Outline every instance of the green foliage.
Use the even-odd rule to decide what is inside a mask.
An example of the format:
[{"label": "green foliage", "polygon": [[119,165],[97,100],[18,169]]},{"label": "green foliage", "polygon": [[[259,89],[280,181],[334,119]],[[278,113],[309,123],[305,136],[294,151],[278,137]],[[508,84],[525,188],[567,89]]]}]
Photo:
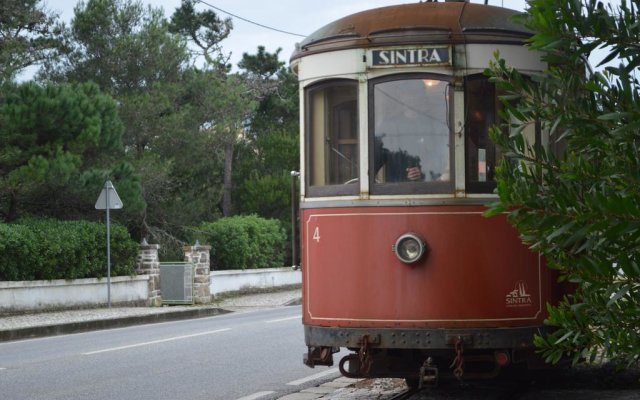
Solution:
[{"label": "green foliage", "polygon": [[245,214],[255,213],[265,218],[277,218],[285,224],[290,223],[290,200],[291,182],[290,171],[298,169],[299,159],[299,148],[298,137],[284,132],[275,132],[258,136],[255,141],[240,144],[237,149],[238,159],[238,165],[236,169],[239,183],[234,194],[237,206],[235,211]]},{"label": "green foliage", "polygon": [[257,53],[253,55],[245,53],[237,66],[242,70],[242,75],[255,95],[259,104],[251,119],[249,130],[249,137],[253,138],[263,135],[267,135],[275,131],[282,131],[297,135],[299,127],[299,104],[298,81],[297,76],[289,69],[284,67],[284,63],[278,59],[281,48],[274,53],[266,52],[264,46],[258,46]]},{"label": "green foliage", "polygon": [[279,47],[275,53],[271,53],[267,52],[264,46],[258,46],[256,55],[251,55],[247,53],[243,53],[243,58],[238,64],[239,68],[246,71],[246,73],[256,79],[268,79],[277,74],[283,66],[285,64],[279,60],[279,53],[283,50]]},{"label": "green foliage", "polygon": [[63,47],[61,32],[61,27],[56,23],[57,15],[46,10],[41,0],[3,0],[0,6],[0,53],[0,86],[12,81],[18,73],[27,68],[48,59],[53,51]]},{"label": "green foliage", "polygon": [[[0,220],[13,221],[23,215],[47,216],[62,219],[95,219],[103,215],[92,208],[96,198],[107,178],[114,183],[125,206],[111,217],[125,224],[134,237],[161,245],[161,256],[175,258],[189,237],[188,227],[219,218],[221,212],[259,213],[285,220],[289,228],[289,181],[284,175],[298,166],[298,80],[278,59],[280,49],[271,55],[259,46],[257,56],[247,56],[242,67],[247,73],[232,73],[221,44],[232,28],[231,20],[219,17],[211,11],[195,11],[195,1],[184,0],[169,22],[160,7],[148,6],[138,0],[88,0],[78,3],[70,27],[59,26],[57,32],[66,41],[55,47],[37,77],[39,84],[3,89],[0,98],[0,145]],[[9,8],[23,14],[34,3],[9,1],[0,14]],[[4,58],[6,48],[0,46],[0,72],[5,62],[22,60],[13,53]],[[15,100],[14,115],[10,113],[4,97]],[[270,200],[261,204],[255,201],[257,192]],[[231,190],[238,199],[231,203]],[[26,14],[14,20],[29,19]]]},{"label": "green foliage", "polygon": [[274,268],[283,266],[285,241],[286,237],[279,221],[265,219],[252,215],[248,216],[237,216],[219,219],[215,222],[201,224],[198,228],[199,234],[204,241],[212,246],[211,255],[212,265],[216,270],[258,268]]},{"label": "green foliage", "polygon": [[[195,60],[189,60],[188,40],[198,40],[214,51],[230,26],[225,21],[217,21],[211,12],[198,13],[196,19],[190,19],[189,1],[176,11],[171,25],[160,8],[146,7],[139,1],[91,0],[77,5],[69,34],[74,49],[57,63],[51,63],[44,76],[54,80],[71,81],[92,80],[119,102],[118,112],[124,126],[122,137],[127,159],[133,166],[138,176],[144,201],[131,212],[127,200],[121,214],[134,235],[161,244],[163,256],[181,249],[185,236],[182,228],[216,218],[223,188],[224,147],[234,143],[253,107],[248,90],[238,78],[227,74],[224,68],[211,70],[194,68]],[[112,179],[117,188],[127,186]],[[221,30],[216,32],[218,22]]]},{"label": "green foliage", "polygon": [[1,264],[0,280],[13,281],[27,279],[33,279],[34,274],[22,267],[23,265],[32,266],[38,266],[40,262],[37,249],[37,240],[34,233],[27,227],[20,225],[12,225],[0,224],[0,252]]},{"label": "green foliage", "polygon": [[280,48],[274,53],[267,53],[263,46],[259,46],[256,55],[244,54],[239,66],[243,71],[242,75],[254,92],[259,102],[255,112],[252,116],[245,140],[236,145],[236,166],[234,170],[234,205],[235,212],[244,214],[255,213],[265,218],[277,218],[286,229],[288,236],[291,236],[291,171],[299,170],[299,136],[298,82],[296,76],[284,67],[278,59]]},{"label": "green foliage", "polygon": [[[234,196],[237,213],[250,214],[254,213],[264,218],[277,218],[284,227],[288,237],[291,238],[291,186],[292,180],[290,172],[298,169],[299,161],[299,149],[298,136],[283,132],[276,132],[259,135],[255,140],[242,143],[237,146],[237,166],[235,170],[237,184],[235,186]],[[291,252],[290,245],[290,238],[287,242],[287,251]],[[297,188],[298,182],[297,178],[294,182]]]},{"label": "green foliage", "polygon": [[[225,151],[227,144],[234,143],[241,129],[240,123],[251,110],[252,102],[246,98],[244,85],[233,77],[221,79],[215,72],[190,70],[185,75],[185,82],[176,89],[175,98],[167,100],[168,105],[166,115],[154,120],[151,112],[147,118],[154,121],[151,127],[141,127],[136,132],[147,132],[149,140],[145,140],[140,152],[142,156],[137,162],[144,177],[145,195],[148,206],[145,217],[146,228],[156,242],[162,238],[170,239],[162,232],[171,232],[175,237],[183,234],[176,227],[193,226],[202,221],[213,220],[217,215],[222,194]],[[126,120],[135,124],[135,117],[146,110],[146,101],[141,108],[131,108],[131,119],[127,115]],[[166,93],[148,98],[150,106],[165,98]],[[167,132],[163,135],[157,135],[158,131]],[[168,245],[167,240],[160,245]]]},{"label": "green foliage", "polygon": [[122,191],[129,203],[130,210],[143,207],[140,201],[140,189],[132,172],[122,160],[116,158],[123,155],[121,138],[122,125],[117,113],[117,103],[111,98],[101,93],[97,86],[90,83],[70,85],[48,85],[43,87],[31,82],[9,88],[4,100],[0,105],[0,217],[7,221],[13,221],[22,213],[31,213],[39,215],[54,214],[60,217],[73,217],[86,215],[107,176],[113,179],[118,175],[131,190]]},{"label": "green foliage", "polygon": [[[104,224],[92,223],[84,221],[63,221],[27,219],[15,224],[0,224],[0,281],[70,279],[107,276],[106,260],[106,228]],[[130,237],[124,226],[113,224],[110,231],[111,241],[111,255],[112,275],[133,275],[136,261],[138,245]]]},{"label": "green foliage", "polygon": [[90,0],[76,4],[71,28],[67,33],[70,39],[71,50],[60,60],[47,64],[45,77],[74,82],[95,82],[101,89],[117,98],[121,95],[138,92],[142,88],[149,88],[156,82],[175,82],[180,79],[182,68],[188,61],[188,54],[184,40],[169,33],[162,8],[145,7],[140,0]]},{"label": "green foliage", "polygon": [[182,0],[181,4],[172,17],[170,25],[170,30],[183,36],[201,50],[199,55],[204,57],[206,63],[204,72],[217,79],[209,81],[209,86],[214,90],[219,87],[225,87],[226,91],[222,95],[208,98],[209,102],[202,103],[204,112],[209,118],[205,119],[201,126],[207,134],[215,134],[218,143],[223,145],[223,174],[221,208],[223,216],[230,216],[232,212],[232,182],[234,151],[234,146],[238,138],[242,134],[245,122],[253,110],[253,100],[248,89],[236,74],[230,75],[231,65],[227,64],[228,58],[223,53],[219,42],[228,36],[232,27],[230,18],[222,20],[211,10],[196,12],[194,6],[195,0]]},{"label": "green foliage", "polygon": [[[537,34],[531,39],[531,48],[540,52],[549,64],[547,71],[527,78],[498,58],[488,72],[504,92],[505,118],[512,134],[505,136],[496,128],[491,137],[502,147],[508,158],[498,169],[500,203],[494,206],[490,213],[508,212],[510,222],[521,232],[523,240],[546,257],[550,267],[559,270],[562,279],[574,282],[578,289],[556,306],[549,306],[548,323],[558,328],[552,335],[536,338],[536,343],[548,362],[557,362],[564,355],[572,355],[575,363],[583,358],[592,360],[599,354],[615,359],[636,362],[640,359],[640,133],[639,83],[636,76],[640,62],[638,7],[622,1],[619,9],[605,8],[597,1],[531,0],[523,22]],[[549,148],[531,142],[525,129],[539,124],[548,138]],[[605,55],[598,70],[593,70],[587,61],[596,49]]]},{"label": "green foliage", "polygon": [[236,198],[238,205],[244,213],[255,213],[262,216],[269,216],[285,222],[289,221],[290,207],[290,192],[291,178],[288,172],[284,171],[278,174],[265,175],[253,174],[241,185],[242,191]]},{"label": "green foliage", "polygon": [[[212,65],[225,64],[224,56],[219,43],[226,38],[230,33],[233,27],[231,17],[221,20],[213,10],[207,10],[200,12],[195,11],[196,0],[182,0],[181,5],[172,16],[170,25],[169,25],[171,32],[180,34],[188,38],[200,49],[208,64]],[[217,55],[212,55],[212,53],[217,53]]]}]

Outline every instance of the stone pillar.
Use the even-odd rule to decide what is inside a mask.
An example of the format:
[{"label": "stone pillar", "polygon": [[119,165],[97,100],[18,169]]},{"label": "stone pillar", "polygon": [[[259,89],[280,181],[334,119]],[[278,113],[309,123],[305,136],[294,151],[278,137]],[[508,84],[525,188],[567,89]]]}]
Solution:
[{"label": "stone pillar", "polygon": [[205,245],[200,245],[197,241],[194,246],[183,246],[184,256],[184,261],[194,265],[194,304],[206,304],[211,303],[210,282],[210,254],[211,246]]},{"label": "stone pillar", "polygon": [[149,291],[148,306],[162,306],[162,300],[160,286],[160,265],[158,251],[160,246],[156,244],[149,245],[144,239],[139,250],[137,261],[136,272],[139,275],[149,275]]}]

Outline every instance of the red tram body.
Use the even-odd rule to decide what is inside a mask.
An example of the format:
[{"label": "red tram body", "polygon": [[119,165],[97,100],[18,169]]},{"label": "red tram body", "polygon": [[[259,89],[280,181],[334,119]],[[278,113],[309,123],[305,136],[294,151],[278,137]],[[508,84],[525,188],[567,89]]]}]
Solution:
[{"label": "red tram body", "polygon": [[[531,34],[510,20],[513,10],[465,2],[428,2],[373,9],[349,16],[323,27],[302,42],[292,57],[292,65],[299,77],[301,98],[301,185],[300,208],[303,285],[303,315],[308,365],[333,365],[333,355],[340,347],[354,351],[340,362],[342,373],[354,377],[402,377],[419,384],[447,375],[493,377],[501,367],[513,363],[535,363],[537,359],[532,349],[532,336],[543,329],[547,303],[556,303],[562,291],[539,255],[530,251],[504,217],[484,218],[487,203],[496,202],[494,168],[501,155],[488,138],[488,128],[499,120],[500,103],[494,87],[482,73],[495,51],[520,70],[534,72],[545,68],[536,54],[525,49],[524,42]],[[530,140],[545,144],[545,134],[533,126],[527,134]]]}]

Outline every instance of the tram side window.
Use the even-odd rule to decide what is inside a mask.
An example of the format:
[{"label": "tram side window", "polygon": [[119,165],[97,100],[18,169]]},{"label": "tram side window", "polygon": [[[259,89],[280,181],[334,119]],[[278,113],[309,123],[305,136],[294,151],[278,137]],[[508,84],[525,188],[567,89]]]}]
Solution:
[{"label": "tram side window", "polygon": [[[489,131],[491,127],[502,122],[499,118],[499,112],[503,108],[494,84],[489,82],[488,78],[482,75],[473,75],[466,78],[465,84],[466,112],[466,140],[465,144],[466,184],[466,191],[470,193],[494,193],[496,187],[495,174],[495,168],[498,161],[504,157],[502,153],[489,137]],[[527,142],[532,145],[542,143],[539,123],[528,125],[522,132]],[[502,134],[509,134],[505,129]]]},{"label": "tram side window", "polygon": [[465,96],[466,100],[466,142],[465,146],[466,160],[466,191],[472,193],[493,193],[496,186],[495,177],[495,169],[496,163],[502,156],[500,151],[489,138],[489,129],[498,122],[498,113],[500,106],[495,87],[485,76],[472,76],[467,78],[465,86],[466,90]]},{"label": "tram side window", "polygon": [[373,172],[372,183],[372,194],[399,194],[444,193],[452,190],[451,167],[451,148],[450,111],[449,96],[450,86],[448,81],[436,79],[432,76],[403,75],[388,77],[374,83],[370,93],[373,97],[370,101],[372,121],[370,122]]},{"label": "tram side window", "polygon": [[358,169],[359,165],[357,83],[350,81],[335,81],[315,87],[307,91],[307,119],[306,123],[307,139],[307,180],[309,184],[309,194],[313,196],[350,194],[356,194],[358,189]]}]

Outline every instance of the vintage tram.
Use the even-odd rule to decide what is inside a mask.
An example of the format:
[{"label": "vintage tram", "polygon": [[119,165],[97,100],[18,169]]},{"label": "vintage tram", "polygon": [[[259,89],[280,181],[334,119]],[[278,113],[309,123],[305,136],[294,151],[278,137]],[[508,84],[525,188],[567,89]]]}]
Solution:
[{"label": "vintage tram", "polygon": [[[308,352],[304,361],[309,366],[333,364],[333,354],[342,347],[353,351],[339,362],[342,374],[355,377],[404,377],[411,383],[434,382],[440,376],[491,377],[504,366],[518,364],[531,367],[539,361],[531,347],[533,335],[544,329],[547,303],[557,302],[560,289],[541,257],[528,249],[504,217],[483,217],[488,202],[496,201],[494,171],[501,154],[488,137],[488,129],[498,121],[500,105],[496,89],[483,73],[496,52],[521,71],[532,73],[545,68],[538,55],[523,45],[531,33],[513,21],[514,10],[460,1],[402,4],[353,14],[322,27],[298,45],[290,61],[300,83],[301,132],[300,215],[303,282],[303,321]],[[531,141],[544,142],[544,133],[533,125],[525,132]]]}]

